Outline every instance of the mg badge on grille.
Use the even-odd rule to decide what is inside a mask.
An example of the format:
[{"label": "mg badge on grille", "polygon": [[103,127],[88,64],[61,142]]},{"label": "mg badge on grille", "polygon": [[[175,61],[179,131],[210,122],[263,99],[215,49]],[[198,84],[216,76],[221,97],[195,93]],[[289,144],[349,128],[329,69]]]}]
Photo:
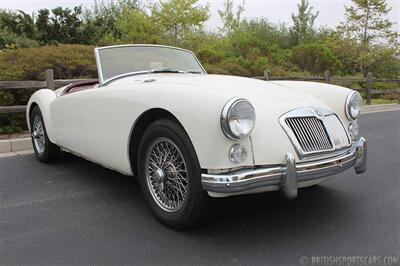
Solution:
[{"label": "mg badge on grille", "polygon": [[322,117],[323,116],[322,112],[317,109],[316,108],[315,112],[318,116]]}]

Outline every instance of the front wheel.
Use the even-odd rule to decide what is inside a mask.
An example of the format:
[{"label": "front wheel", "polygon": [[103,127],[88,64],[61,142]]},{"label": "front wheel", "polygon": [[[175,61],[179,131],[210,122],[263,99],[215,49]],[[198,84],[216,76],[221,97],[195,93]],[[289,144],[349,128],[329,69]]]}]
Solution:
[{"label": "front wheel", "polygon": [[35,106],[32,111],[30,117],[31,135],[33,147],[35,153],[39,161],[46,163],[53,162],[59,158],[60,148],[56,145],[50,142],[47,133],[42,114],[39,107]]},{"label": "front wheel", "polygon": [[192,227],[205,218],[210,210],[211,200],[201,186],[201,171],[197,157],[192,144],[183,128],[175,122],[168,120],[159,120],[150,125],[144,133],[139,147],[138,170],[138,176],[142,191],[154,215],[162,222],[168,226],[177,229],[186,229]]}]

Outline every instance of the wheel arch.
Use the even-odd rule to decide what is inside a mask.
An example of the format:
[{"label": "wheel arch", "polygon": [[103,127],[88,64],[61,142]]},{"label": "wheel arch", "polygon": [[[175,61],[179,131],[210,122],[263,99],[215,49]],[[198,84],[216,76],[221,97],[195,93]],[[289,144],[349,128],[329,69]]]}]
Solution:
[{"label": "wheel arch", "polygon": [[147,110],[140,115],[136,120],[132,126],[129,138],[128,147],[128,155],[132,173],[135,177],[137,174],[137,167],[138,147],[144,132],[149,125],[155,121],[160,119],[167,118],[172,120],[180,125],[188,136],[189,136],[181,122],[169,111],[165,109],[161,108],[154,108]]},{"label": "wheel arch", "polygon": [[[40,110],[39,104],[34,101],[34,103],[33,101],[29,107],[28,112],[28,118],[27,116],[28,121],[30,121],[33,109],[37,106],[38,106]],[[30,125],[28,122],[28,127],[30,130]]]},{"label": "wheel arch", "polygon": [[56,95],[54,91],[47,89],[43,89],[35,92],[30,98],[27,105],[26,110],[26,118],[28,130],[31,131],[30,124],[30,119],[31,113],[34,107],[38,106],[41,112],[46,128],[47,133],[49,138],[51,142],[55,143],[55,138],[51,121],[51,114],[50,107],[52,102],[56,99]]}]

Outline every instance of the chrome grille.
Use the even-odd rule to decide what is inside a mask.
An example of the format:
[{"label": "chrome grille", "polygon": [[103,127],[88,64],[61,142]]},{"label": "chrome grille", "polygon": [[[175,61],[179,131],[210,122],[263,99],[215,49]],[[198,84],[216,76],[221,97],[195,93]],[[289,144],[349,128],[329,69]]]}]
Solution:
[{"label": "chrome grille", "polygon": [[285,119],[286,124],[290,127],[301,147],[303,151],[307,152],[314,152],[325,151],[333,149],[333,146],[330,140],[327,132],[322,121],[316,117],[309,116],[305,117],[291,117]]}]

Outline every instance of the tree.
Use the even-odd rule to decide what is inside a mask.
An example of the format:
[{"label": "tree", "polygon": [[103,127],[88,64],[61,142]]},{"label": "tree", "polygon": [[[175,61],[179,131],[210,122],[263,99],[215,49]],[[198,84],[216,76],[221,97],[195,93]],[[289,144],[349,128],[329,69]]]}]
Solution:
[{"label": "tree", "polygon": [[52,9],[53,16],[50,18],[52,26],[52,33],[56,41],[63,43],[78,43],[85,37],[80,34],[80,28],[83,23],[81,15],[82,15],[82,7],[77,6],[72,9],[59,7]]},{"label": "tree", "polygon": [[39,44],[33,39],[36,37],[35,25],[31,16],[22,11],[17,11],[13,12],[5,10],[0,9],[0,49],[8,47],[18,48],[19,47],[35,47]]},{"label": "tree", "polygon": [[387,17],[391,9],[387,5],[386,0],[352,0],[354,6],[345,6],[346,14],[346,21],[340,27],[350,36],[358,40],[363,46],[367,47],[371,45],[386,42],[392,44],[396,43],[397,33],[392,30],[393,23]]},{"label": "tree", "polygon": [[158,27],[164,31],[166,39],[172,44],[179,45],[187,34],[191,31],[201,30],[205,22],[209,17],[209,11],[208,6],[202,6],[196,5],[199,0],[179,0],[161,1],[161,0],[151,7],[152,16]]},{"label": "tree", "polygon": [[358,55],[357,48],[357,44],[354,39],[348,38],[344,38],[336,31],[331,31],[328,35],[324,37],[322,42],[324,46],[330,49],[335,55],[338,59],[340,63],[340,74],[349,75],[354,75],[359,74],[359,69],[356,64]]},{"label": "tree", "polygon": [[50,34],[51,28],[49,21],[50,11],[47,9],[39,9],[37,19],[35,23],[37,30],[37,39],[43,43],[49,43],[52,38]]},{"label": "tree", "polygon": [[1,28],[6,28],[10,31],[18,35],[23,35],[31,39],[35,37],[35,32],[33,19],[31,16],[20,10],[19,10],[15,12],[11,12],[4,10],[0,10],[0,24]]},{"label": "tree", "polygon": [[[388,15],[391,10],[387,5],[386,0],[352,0],[353,4],[352,6],[346,6],[346,21],[342,23],[338,28],[339,32],[342,34],[342,38],[347,38],[354,39],[358,45],[358,64],[364,76],[366,76],[368,72],[372,70],[371,68],[380,57],[382,53],[387,54],[388,52],[392,54],[392,56],[399,52],[398,43],[398,34],[392,30],[393,23],[388,19]],[[383,50],[388,49],[388,51]]]},{"label": "tree", "polygon": [[141,0],[95,0],[93,5],[91,9],[87,9],[84,14],[85,28],[86,31],[91,33],[93,38],[92,43],[97,43],[103,38],[110,36],[114,39],[118,39],[122,36],[117,26],[117,18],[121,16],[124,11],[129,10],[140,10],[144,7]]},{"label": "tree", "polygon": [[244,0],[243,1],[242,5],[238,5],[236,12],[237,13],[234,13],[233,8],[233,0],[227,0],[224,4],[224,10],[218,10],[218,12],[223,24],[222,28],[219,28],[220,31],[225,34],[228,34],[237,29],[240,27],[242,20],[241,15],[242,17],[242,13],[245,11],[244,4]]},{"label": "tree", "polygon": [[308,0],[301,0],[300,4],[297,5],[298,9],[298,15],[292,14],[292,19],[293,23],[292,32],[293,44],[296,45],[302,42],[310,37],[315,33],[314,24],[315,20],[318,16],[320,12],[312,13],[313,8],[309,4]]},{"label": "tree", "polygon": [[126,8],[118,17],[116,21],[116,26],[121,35],[121,40],[125,42],[142,43],[160,43],[161,41],[159,36],[161,35],[159,29],[156,27],[152,17],[142,10],[136,9],[132,9]]},{"label": "tree", "polygon": [[57,7],[51,10],[52,14],[50,16],[50,11],[46,9],[42,9],[38,11],[38,17],[36,22],[36,26],[38,34],[38,40],[45,44],[54,42],[65,43],[82,43],[86,36],[83,36],[82,31],[83,23],[82,12],[82,8],[79,6],[75,6],[72,10],[68,8]]}]

